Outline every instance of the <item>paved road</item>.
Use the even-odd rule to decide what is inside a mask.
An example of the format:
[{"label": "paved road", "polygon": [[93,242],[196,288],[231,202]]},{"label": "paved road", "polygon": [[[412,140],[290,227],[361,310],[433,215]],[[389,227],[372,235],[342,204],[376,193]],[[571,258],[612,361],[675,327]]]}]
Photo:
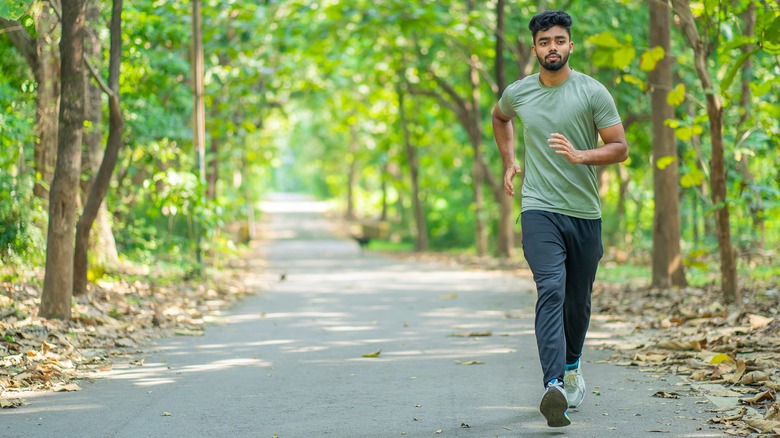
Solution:
[{"label": "paved road", "polygon": [[[673,377],[665,379],[633,369],[600,363],[606,353],[588,349],[583,367],[590,392],[581,408],[571,413],[573,425],[562,429],[548,429],[537,407],[543,390],[533,334],[533,295],[531,283],[503,273],[471,272],[394,260],[360,252],[355,242],[333,238],[317,204],[300,197],[274,196],[267,204],[266,242],[261,249],[274,279],[272,288],[237,305],[201,337],[178,337],[160,341],[146,351],[144,366],[119,366],[94,384],[84,383],[81,392],[48,394],[29,399],[24,407],[0,411],[0,437],[275,437],[283,438],[334,437],[632,437],[655,436],[694,437],[725,436],[704,424],[710,404],[701,398],[662,399],[651,396],[658,391],[681,391]],[[452,336],[472,332],[491,332],[493,336],[475,337]],[[381,351],[378,357],[362,356]]]}]

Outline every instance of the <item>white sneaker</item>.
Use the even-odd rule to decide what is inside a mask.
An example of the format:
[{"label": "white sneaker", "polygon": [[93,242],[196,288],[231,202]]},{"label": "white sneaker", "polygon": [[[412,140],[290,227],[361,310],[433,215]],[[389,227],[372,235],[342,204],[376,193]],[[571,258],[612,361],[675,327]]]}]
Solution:
[{"label": "white sneaker", "polygon": [[576,368],[571,370],[566,370],[564,374],[564,388],[567,398],[569,408],[577,408],[583,401],[586,391],[586,387],[579,363]]},{"label": "white sneaker", "polygon": [[567,409],[567,401],[565,392],[563,386],[559,380],[555,379],[548,384],[540,405],[540,410],[546,419],[549,427],[562,427],[571,424]]}]

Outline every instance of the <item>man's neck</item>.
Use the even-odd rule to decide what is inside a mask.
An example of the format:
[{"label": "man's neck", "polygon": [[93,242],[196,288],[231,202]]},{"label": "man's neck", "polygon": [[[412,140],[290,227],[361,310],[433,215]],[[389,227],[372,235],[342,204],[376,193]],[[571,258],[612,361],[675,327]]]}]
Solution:
[{"label": "man's neck", "polygon": [[572,70],[572,68],[567,64],[560,69],[556,71],[551,71],[546,69],[542,67],[540,71],[539,79],[542,84],[546,86],[554,86],[563,83],[569,76]]}]

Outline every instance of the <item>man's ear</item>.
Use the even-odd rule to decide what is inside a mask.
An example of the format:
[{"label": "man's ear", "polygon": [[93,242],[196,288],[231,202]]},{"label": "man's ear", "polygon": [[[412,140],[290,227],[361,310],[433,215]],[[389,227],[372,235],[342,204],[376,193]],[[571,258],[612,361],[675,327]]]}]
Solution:
[{"label": "man's ear", "polygon": [[574,43],[572,42],[570,42],[570,52],[571,54],[574,50]]}]

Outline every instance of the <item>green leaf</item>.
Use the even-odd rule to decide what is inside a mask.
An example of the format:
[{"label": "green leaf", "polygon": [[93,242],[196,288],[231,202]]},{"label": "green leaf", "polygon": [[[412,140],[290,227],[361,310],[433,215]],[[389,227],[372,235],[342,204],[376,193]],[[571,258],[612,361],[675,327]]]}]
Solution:
[{"label": "green leaf", "polygon": [[777,16],[773,21],[767,28],[765,32],[766,41],[770,42],[774,44],[780,44],[780,16]]},{"label": "green leaf", "polygon": [[681,177],[680,183],[683,188],[688,188],[700,186],[704,179],[704,175],[698,168],[694,168],[685,174]]},{"label": "green leaf", "polygon": [[675,88],[668,93],[667,97],[667,101],[668,105],[675,107],[683,103],[685,99],[685,84],[678,84]]},{"label": "green leaf", "polygon": [[745,61],[751,56],[759,51],[761,49],[759,47],[755,47],[750,51],[744,53],[738,57],[735,63],[731,66],[721,82],[720,90],[723,95],[731,85],[736,75],[741,68]]},{"label": "green leaf", "polygon": [[640,59],[640,68],[644,71],[651,71],[655,69],[658,62],[665,57],[665,51],[662,46],[657,46],[643,53]]},{"label": "green leaf", "polygon": [[665,157],[660,157],[657,161],[656,165],[658,169],[663,170],[664,170],[670,165],[676,161],[676,157],[674,156],[663,156]]},{"label": "green leaf", "polygon": [[10,20],[16,20],[23,16],[29,9],[32,3],[32,0],[3,0],[0,4],[0,17],[4,17]]},{"label": "green leaf", "polygon": [[589,42],[601,47],[612,48],[620,48],[622,45],[617,39],[611,32],[603,32],[588,38]]},{"label": "green leaf", "polygon": [[645,82],[641,79],[635,76],[628,74],[626,74],[622,76],[623,81],[636,85],[640,90],[645,91],[647,90],[647,86]]},{"label": "green leaf", "polygon": [[684,141],[688,141],[695,135],[701,135],[703,131],[702,125],[693,125],[691,126],[683,126],[675,129],[675,135],[679,140]]},{"label": "green leaf", "polygon": [[630,45],[624,45],[620,49],[613,52],[613,66],[619,69],[623,69],[629,66],[633,61],[636,56],[636,50]]}]

